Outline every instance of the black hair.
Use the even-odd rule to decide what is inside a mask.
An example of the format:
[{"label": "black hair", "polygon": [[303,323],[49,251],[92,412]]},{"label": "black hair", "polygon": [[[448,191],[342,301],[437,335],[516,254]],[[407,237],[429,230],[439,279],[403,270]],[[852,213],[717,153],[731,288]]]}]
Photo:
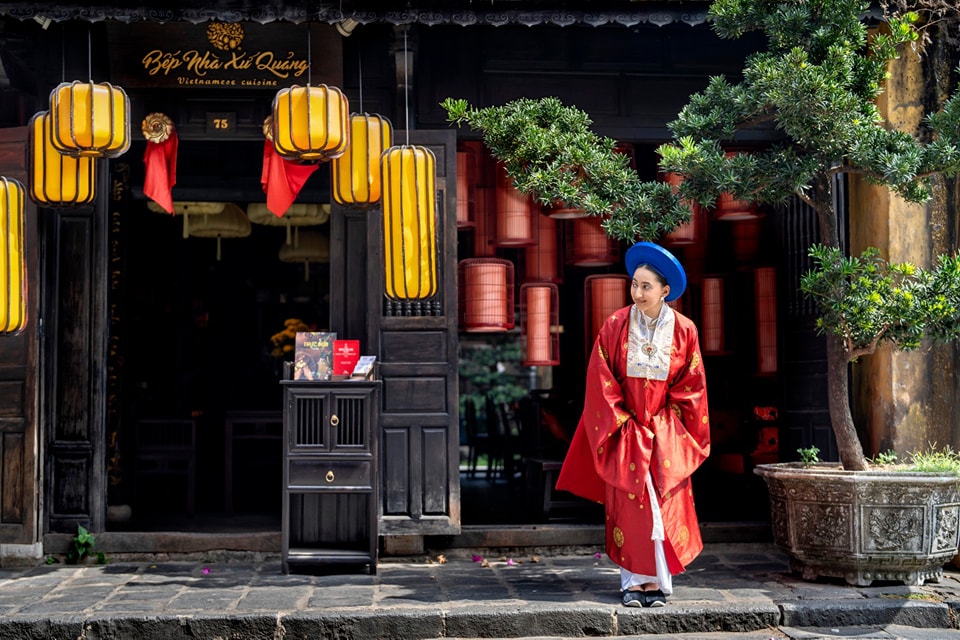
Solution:
[{"label": "black hair", "polygon": [[638,264],[634,270],[634,274],[637,269],[644,268],[648,269],[655,275],[658,282],[663,286],[668,286],[669,282],[667,280],[656,268],[649,264],[643,263]]}]

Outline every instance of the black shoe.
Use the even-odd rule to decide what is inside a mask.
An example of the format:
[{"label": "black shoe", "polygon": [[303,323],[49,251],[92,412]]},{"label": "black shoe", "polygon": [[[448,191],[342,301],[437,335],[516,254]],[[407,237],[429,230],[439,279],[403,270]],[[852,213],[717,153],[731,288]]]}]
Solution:
[{"label": "black shoe", "polygon": [[639,607],[648,606],[645,597],[646,593],[642,591],[632,590],[626,590],[622,592],[622,604],[626,607]]},{"label": "black shoe", "polygon": [[648,607],[663,607],[666,603],[666,597],[662,590],[656,590],[652,591],[648,591],[642,592],[643,596],[643,606]]}]

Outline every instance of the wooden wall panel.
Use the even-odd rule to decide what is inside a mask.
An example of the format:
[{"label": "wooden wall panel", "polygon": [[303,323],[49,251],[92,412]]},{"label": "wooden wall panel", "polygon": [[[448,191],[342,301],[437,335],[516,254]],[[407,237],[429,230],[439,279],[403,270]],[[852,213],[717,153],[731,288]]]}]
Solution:
[{"label": "wooden wall panel", "polygon": [[[27,285],[27,323],[23,331],[14,335],[0,335],[0,466],[0,544],[33,544],[39,540],[38,462],[36,455],[39,432],[39,365],[38,360],[39,346],[39,248],[36,206],[28,198],[25,202],[25,254]],[[26,187],[25,149],[28,127],[0,129],[0,175],[20,181]]]},{"label": "wooden wall panel", "polygon": [[[0,423],[0,448],[0,463],[2,467],[0,471],[0,491],[2,495],[0,499],[0,523],[5,524],[23,525],[26,513],[26,505],[24,499],[27,494],[24,482],[24,473],[27,466],[25,458],[26,453],[24,445],[23,421],[16,421],[9,424]],[[5,431],[7,426],[13,429],[9,432]]]}]

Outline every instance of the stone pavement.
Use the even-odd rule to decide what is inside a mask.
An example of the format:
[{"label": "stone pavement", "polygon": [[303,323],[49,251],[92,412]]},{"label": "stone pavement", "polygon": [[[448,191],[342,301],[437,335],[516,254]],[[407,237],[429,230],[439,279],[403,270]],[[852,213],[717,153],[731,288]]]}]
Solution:
[{"label": "stone pavement", "polygon": [[114,562],[104,565],[48,565],[0,570],[0,638],[10,640],[196,639],[291,640],[303,638],[373,639],[631,637],[695,640],[794,638],[904,638],[914,640],[960,638],[956,613],[960,605],[960,572],[949,569],[940,583],[914,587],[886,583],[864,588],[831,581],[804,582],[788,573],[786,557],[770,543],[709,544],[685,574],[675,577],[675,593],[662,609],[628,609],[620,606],[618,569],[606,558],[589,553],[516,557],[474,557],[469,551],[453,550],[447,555],[382,560],[375,575],[364,573],[282,575],[279,557],[217,558],[196,561]]}]

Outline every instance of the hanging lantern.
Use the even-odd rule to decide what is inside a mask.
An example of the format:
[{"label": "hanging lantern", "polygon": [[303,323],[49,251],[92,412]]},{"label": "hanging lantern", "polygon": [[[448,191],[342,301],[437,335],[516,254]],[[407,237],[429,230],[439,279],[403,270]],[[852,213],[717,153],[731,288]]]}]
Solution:
[{"label": "hanging lantern", "polygon": [[619,247],[617,242],[608,236],[602,227],[602,218],[597,215],[571,220],[572,230],[568,240],[568,264],[585,267],[611,266],[619,261]]},{"label": "hanging lantern", "polygon": [[[192,215],[203,222],[210,216],[217,215],[224,211],[226,204],[221,202],[174,201],[174,215],[181,215],[183,218],[183,238],[187,238],[190,234],[190,224],[188,220]],[[148,201],[147,204],[148,209],[157,213],[168,213],[162,206],[153,201]]]},{"label": "hanging lantern", "polygon": [[538,283],[534,284],[525,284],[520,287],[521,344],[522,366],[552,366],[560,364],[559,343],[559,297],[557,285],[550,283]]},{"label": "hanging lantern", "polygon": [[758,372],[762,374],[772,374],[777,372],[777,323],[776,300],[776,273],[774,267],[759,267],[754,270],[754,277],[756,308]]},{"label": "hanging lantern", "polygon": [[495,258],[474,258],[460,261],[458,265],[460,326],[462,331],[484,333],[509,331],[515,327],[514,306],[514,267],[512,261]]},{"label": "hanging lantern", "polygon": [[604,322],[616,311],[632,303],[630,295],[631,276],[624,274],[594,274],[586,277],[584,283],[584,332],[586,349],[589,353]]},{"label": "hanging lantern", "polygon": [[[757,219],[761,216],[758,206],[755,202],[747,200],[738,200],[729,192],[721,193],[717,203],[716,219],[729,222]],[[725,155],[729,158],[733,157],[741,153],[736,150],[728,150]]]},{"label": "hanging lantern", "polygon": [[739,200],[734,199],[733,195],[727,192],[720,193],[717,208],[716,219],[728,222],[751,220],[757,219],[761,215],[757,204],[753,201]]},{"label": "hanging lantern", "polygon": [[494,206],[495,199],[491,188],[483,185],[477,185],[474,192],[475,204],[474,213],[475,217],[474,236],[474,257],[495,257],[496,249],[494,242],[494,232],[496,225]]},{"label": "hanging lantern", "polygon": [[0,290],[0,334],[10,334],[19,332],[26,325],[26,289],[24,205],[24,187],[17,181],[0,176]]},{"label": "hanging lantern", "polygon": [[266,203],[250,203],[247,207],[246,213],[251,223],[269,226],[286,226],[286,244],[296,246],[299,242],[299,233],[294,233],[302,226],[316,226],[324,224],[329,220],[331,208],[329,204],[318,204],[294,203],[286,210],[282,216],[278,216],[268,209]]},{"label": "hanging lantern", "polygon": [[589,216],[588,212],[585,209],[560,206],[543,208],[542,213],[556,220],[567,220],[585,218]]},{"label": "hanging lantern", "polygon": [[60,153],[72,156],[103,158],[114,158],[126,152],[130,145],[131,137],[129,112],[130,106],[129,100],[123,89],[107,83],[75,82],[59,84],[50,94],[51,142]]},{"label": "hanging lantern", "polygon": [[534,204],[531,198],[517,190],[502,165],[498,165],[497,170],[496,199],[496,227],[494,239],[494,244],[498,247],[515,247],[530,246],[535,244],[536,240],[533,234],[532,215]]},{"label": "hanging lantern", "polygon": [[[673,231],[664,237],[663,244],[667,246],[680,246],[696,244],[698,240],[698,236],[702,235],[702,224],[704,217],[702,208],[698,203],[690,201],[684,201],[691,210],[691,219],[687,222],[680,225]],[[673,172],[668,172],[663,176],[663,181],[671,185],[674,195],[678,192],[680,183],[684,180],[680,174]]]},{"label": "hanging lantern", "polygon": [[392,128],[389,120],[376,114],[372,115],[364,113],[350,115],[350,141],[345,153],[331,161],[332,191],[334,200],[340,204],[358,207],[367,207],[380,201],[381,195],[380,157],[384,151],[392,146]]},{"label": "hanging lantern", "polygon": [[198,221],[192,223],[189,232],[191,236],[206,238],[216,238],[217,243],[216,256],[217,261],[221,260],[221,238],[238,238],[250,236],[252,228],[249,220],[242,209],[236,204],[228,203],[219,214],[201,217]]},{"label": "hanging lantern", "polygon": [[309,282],[310,263],[328,263],[330,259],[329,237],[317,231],[305,230],[300,234],[299,245],[284,244],[281,248],[279,254],[279,260],[286,262],[304,263],[305,275],[304,280]]},{"label": "hanging lantern", "polygon": [[385,281],[385,295],[392,300],[421,300],[434,296],[437,291],[437,249],[436,178],[435,156],[427,146],[393,146],[383,153],[381,165],[383,192],[383,222]]},{"label": "hanging lantern", "polygon": [[536,246],[524,248],[524,282],[547,282],[562,283],[562,263],[558,245],[558,226],[555,219],[545,215],[537,216],[538,229]]},{"label": "hanging lantern", "polygon": [[476,195],[476,189],[485,182],[484,147],[482,142],[467,140],[459,143],[457,153],[457,221],[458,229],[473,228],[479,215],[479,205]]},{"label": "hanging lantern", "polygon": [[321,161],[338,157],[344,153],[349,143],[349,102],[339,88],[322,85],[301,87],[297,85],[278,91],[273,101],[272,116],[272,137],[275,149],[281,156],[302,161]]},{"label": "hanging lantern", "polygon": [[28,162],[30,179],[30,197],[37,205],[49,207],[70,207],[87,205],[95,199],[95,174],[96,160],[91,157],[72,157],[59,153],[51,142],[52,134],[52,122],[49,112],[44,111],[34,115],[29,124]]},{"label": "hanging lantern", "polygon": [[704,277],[702,284],[702,302],[701,341],[702,352],[706,354],[722,354],[725,350],[724,292],[724,284],[722,278],[716,277]]}]

